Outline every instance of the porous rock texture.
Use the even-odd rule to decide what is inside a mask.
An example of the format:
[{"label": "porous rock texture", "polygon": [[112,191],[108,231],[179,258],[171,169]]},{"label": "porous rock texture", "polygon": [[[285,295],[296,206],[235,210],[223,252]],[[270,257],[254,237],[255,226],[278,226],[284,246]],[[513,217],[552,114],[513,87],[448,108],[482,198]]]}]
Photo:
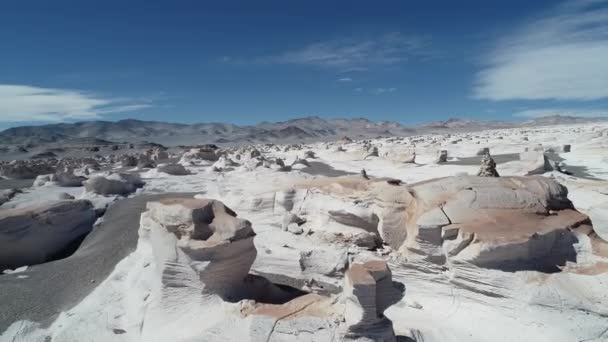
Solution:
[{"label": "porous rock texture", "polygon": [[39,206],[33,206],[16,209],[3,209],[0,213],[0,270],[8,268],[14,268],[26,265],[32,265],[42,263],[52,259],[59,254],[72,243],[90,232],[96,219],[96,215],[93,205],[87,200],[74,200],[72,201],[59,201]]},{"label": "porous rock texture", "polygon": [[489,153],[485,153],[482,158],[480,169],[477,175],[481,177],[499,177],[499,175],[496,169],[496,164],[494,160],[490,155]]}]

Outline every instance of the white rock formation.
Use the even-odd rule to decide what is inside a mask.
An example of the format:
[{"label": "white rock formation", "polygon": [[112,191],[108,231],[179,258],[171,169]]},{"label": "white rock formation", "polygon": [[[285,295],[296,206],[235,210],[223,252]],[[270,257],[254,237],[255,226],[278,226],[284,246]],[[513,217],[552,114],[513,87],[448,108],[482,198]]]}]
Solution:
[{"label": "white rock formation", "polygon": [[185,175],[189,175],[191,174],[183,165],[179,164],[175,164],[171,163],[172,164],[161,164],[156,167],[157,171],[171,175],[176,175],[180,176]]},{"label": "white rock formation", "polygon": [[118,195],[125,196],[134,192],[145,184],[138,175],[119,173],[113,173],[106,176],[98,175],[89,178],[84,184],[86,191],[106,196],[111,195]]},{"label": "white rock formation", "polygon": [[392,342],[396,341],[392,323],[388,318],[384,316],[384,311],[403,297],[404,288],[393,283],[391,272],[385,261],[369,261],[362,264],[357,263],[352,265],[346,273],[344,289],[344,294],[346,303],[344,312],[347,331],[343,338],[346,341]]},{"label": "white rock formation", "polygon": [[490,178],[464,176],[443,178],[409,186],[395,187],[383,186],[378,189],[378,214],[380,221],[378,229],[386,243],[412,257],[417,255],[434,262],[443,263],[448,259],[466,261],[482,266],[495,267],[527,267],[529,263],[553,267],[573,258],[575,253],[573,245],[577,240],[571,229],[590,223],[588,217],[576,211],[567,197],[567,189],[553,180],[540,177],[514,177]]},{"label": "white rock formation", "polygon": [[60,201],[40,206],[33,206],[16,209],[5,209],[0,212],[0,269],[19,267],[25,265],[32,265],[48,261],[58,254],[71,243],[86,234],[91,230],[96,219],[96,214],[92,204],[86,200],[76,200],[72,201]]},{"label": "white rock formation", "polygon": [[172,287],[181,287],[183,282],[199,280],[202,292],[217,295],[226,300],[232,301],[242,298],[243,282],[248,273],[257,253],[253,241],[254,234],[250,222],[236,217],[235,213],[218,201],[212,200],[182,199],[166,199],[148,203],[146,212],[142,214],[140,236],[149,240],[154,251],[159,274],[166,292],[170,294]]}]

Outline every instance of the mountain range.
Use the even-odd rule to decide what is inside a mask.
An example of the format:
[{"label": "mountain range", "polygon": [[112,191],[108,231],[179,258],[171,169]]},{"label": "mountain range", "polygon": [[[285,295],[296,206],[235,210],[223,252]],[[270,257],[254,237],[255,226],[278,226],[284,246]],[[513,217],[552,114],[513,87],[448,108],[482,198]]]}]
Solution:
[{"label": "mountain range", "polygon": [[391,121],[372,121],[364,118],[342,119],[325,119],[315,116],[306,117],[279,122],[262,122],[256,125],[241,126],[223,123],[204,123],[186,124],[128,119],[114,122],[108,121],[92,121],[31,126],[13,127],[0,132],[0,144],[40,145],[39,144],[97,140],[108,142],[153,142],[168,145],[186,145],[207,143],[226,144],[264,143],[275,142],[307,142],[337,139],[345,135],[354,139],[369,138],[381,136],[404,136],[437,133],[477,131],[487,129],[546,126],[551,125],[588,123],[595,122],[607,122],[608,118],[589,118],[555,115],[524,121],[491,121],[460,119],[453,118],[443,121],[431,122],[415,126],[407,126]]}]

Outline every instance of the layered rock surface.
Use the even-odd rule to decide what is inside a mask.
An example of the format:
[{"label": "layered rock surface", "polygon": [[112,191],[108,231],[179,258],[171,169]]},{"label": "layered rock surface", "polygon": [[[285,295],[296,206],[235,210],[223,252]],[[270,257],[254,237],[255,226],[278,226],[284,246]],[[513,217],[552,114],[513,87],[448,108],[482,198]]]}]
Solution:
[{"label": "layered rock surface", "polygon": [[0,213],[0,269],[14,268],[26,265],[32,265],[42,263],[61,256],[66,248],[90,232],[97,217],[92,204],[86,200],[75,200],[73,201],[60,201],[45,205],[14,209],[3,209]]},{"label": "layered rock surface", "polygon": [[588,217],[576,211],[567,197],[567,189],[553,180],[540,177],[514,177],[492,178],[464,176],[443,178],[401,187],[381,187],[377,204],[381,221],[379,231],[386,243],[410,256],[419,255],[437,262],[444,262],[448,259],[466,261],[479,265],[497,267],[526,267],[519,263],[533,263],[548,267],[564,263],[575,256],[573,245],[577,240],[571,229],[590,223]]}]

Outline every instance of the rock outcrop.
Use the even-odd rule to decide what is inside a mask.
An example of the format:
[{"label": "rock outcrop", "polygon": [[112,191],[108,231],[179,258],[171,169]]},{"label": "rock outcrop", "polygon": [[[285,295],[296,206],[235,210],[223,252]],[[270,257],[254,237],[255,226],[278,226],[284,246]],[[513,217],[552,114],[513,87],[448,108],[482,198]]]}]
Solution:
[{"label": "rock outcrop", "polygon": [[448,158],[448,154],[447,150],[441,150],[438,152],[438,156],[435,162],[438,163],[446,163]]},{"label": "rock outcrop", "polygon": [[398,302],[403,296],[404,288],[399,284],[393,283],[391,272],[385,261],[369,261],[362,264],[357,263],[352,265],[346,273],[343,296],[345,297],[345,322],[348,328],[342,340],[349,341],[392,342],[396,341],[392,323],[383,313],[390,306]]},{"label": "rock outcrop", "polygon": [[179,163],[183,165],[191,165],[199,163],[203,161],[216,161],[219,159],[219,155],[217,154],[215,149],[211,148],[200,148],[198,149],[192,149],[184,153],[181,157]]},{"label": "rock outcrop", "polygon": [[74,200],[72,201],[60,201],[40,206],[33,206],[16,209],[5,209],[0,212],[0,270],[8,268],[14,268],[26,265],[33,265],[49,261],[64,256],[66,249],[70,249],[74,243],[90,232],[97,217],[93,205],[88,200]]},{"label": "rock outcrop", "polygon": [[106,196],[111,195],[118,195],[125,196],[134,192],[139,188],[143,187],[145,183],[140,178],[138,175],[119,173],[113,173],[106,176],[99,175],[89,178],[84,184],[86,191]]},{"label": "rock outcrop", "polygon": [[536,150],[520,153],[520,159],[523,164],[524,162],[526,175],[533,175],[542,174],[549,171],[553,171],[554,169],[546,154],[544,152]]},{"label": "rock outcrop", "polygon": [[377,212],[380,219],[378,229],[385,243],[413,258],[417,256],[432,262],[441,263],[448,261],[466,261],[481,266],[509,269],[536,267],[547,269],[561,265],[575,257],[573,245],[577,240],[572,229],[589,223],[588,217],[576,211],[567,197],[567,189],[553,180],[541,177],[513,177],[491,178],[467,176],[442,178],[405,186],[382,186],[377,189]]},{"label": "rock outcrop", "polygon": [[142,213],[140,235],[151,242],[159,274],[164,288],[168,291],[173,287],[183,286],[181,282],[198,281],[203,293],[221,296],[224,300],[233,301],[242,299],[244,290],[244,281],[257,254],[253,241],[255,235],[249,221],[238,218],[234,212],[219,201],[191,199],[166,199],[148,203],[146,213]]},{"label": "rock outcrop", "polygon": [[171,175],[189,175],[191,174],[183,165],[179,164],[161,164],[157,166],[157,170],[158,172],[162,172]]},{"label": "rock outcrop", "polygon": [[490,155],[488,152],[487,154],[483,155],[479,172],[478,172],[477,176],[484,177],[499,177],[499,175],[496,169],[496,164],[494,160]]},{"label": "rock outcrop", "polygon": [[14,161],[0,167],[0,175],[10,179],[35,179],[39,175],[55,173],[55,167],[44,161],[24,161],[20,160],[18,161]]}]

